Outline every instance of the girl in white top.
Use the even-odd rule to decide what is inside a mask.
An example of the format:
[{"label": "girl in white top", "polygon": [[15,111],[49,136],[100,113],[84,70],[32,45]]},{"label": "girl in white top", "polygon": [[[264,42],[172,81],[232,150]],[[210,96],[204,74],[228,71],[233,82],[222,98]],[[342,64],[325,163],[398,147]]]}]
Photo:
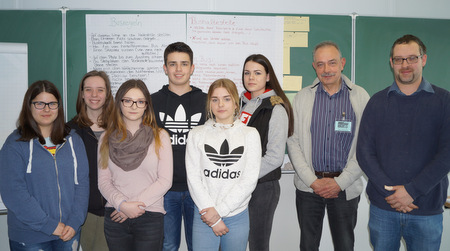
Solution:
[{"label": "girl in white top", "polygon": [[246,249],[249,230],[249,223],[247,207],[257,182],[261,159],[261,147],[259,134],[255,128],[245,126],[238,118],[239,112],[239,103],[238,93],[235,85],[230,79],[218,79],[209,87],[206,110],[208,118],[206,123],[191,130],[188,137],[186,155],[186,164],[188,187],[196,206],[197,212],[194,213],[193,234],[193,249],[197,251],[205,250],[216,250],[220,247],[222,251],[237,251]]}]

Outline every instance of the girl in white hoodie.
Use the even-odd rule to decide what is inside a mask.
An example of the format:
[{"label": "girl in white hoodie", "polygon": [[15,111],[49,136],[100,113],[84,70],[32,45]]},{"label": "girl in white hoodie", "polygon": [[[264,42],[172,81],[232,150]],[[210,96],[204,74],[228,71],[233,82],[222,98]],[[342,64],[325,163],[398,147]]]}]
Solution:
[{"label": "girl in white hoodie", "polygon": [[193,249],[197,251],[219,250],[219,246],[222,251],[246,251],[249,229],[249,221],[247,207],[258,179],[261,157],[261,147],[259,135],[256,129],[245,126],[238,118],[239,112],[238,93],[235,85],[230,79],[219,79],[211,85],[208,92],[206,112],[209,119],[204,125],[196,127],[190,131],[187,142],[186,161],[187,178],[189,190],[198,210],[194,213],[193,234]]}]

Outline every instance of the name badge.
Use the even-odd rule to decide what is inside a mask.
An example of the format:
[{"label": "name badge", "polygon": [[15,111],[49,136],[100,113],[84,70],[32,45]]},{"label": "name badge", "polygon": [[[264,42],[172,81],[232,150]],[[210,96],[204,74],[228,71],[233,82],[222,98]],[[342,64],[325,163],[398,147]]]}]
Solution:
[{"label": "name badge", "polygon": [[335,121],[335,131],[338,132],[344,132],[351,133],[352,131],[352,122],[350,121]]}]

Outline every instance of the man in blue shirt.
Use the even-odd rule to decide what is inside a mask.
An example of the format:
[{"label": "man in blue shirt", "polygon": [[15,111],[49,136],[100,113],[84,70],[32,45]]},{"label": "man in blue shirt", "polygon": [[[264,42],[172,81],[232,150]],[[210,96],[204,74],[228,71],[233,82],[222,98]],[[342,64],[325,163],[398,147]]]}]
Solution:
[{"label": "man in blue shirt", "polygon": [[442,88],[432,85],[421,75],[427,60],[426,47],[420,39],[412,35],[405,35],[395,41],[391,49],[390,62],[394,75],[394,83],[389,87],[375,94],[367,105],[362,118],[357,147],[357,159],[368,178],[367,192],[370,202],[370,211],[369,226],[371,242],[375,250],[398,250],[400,246],[400,238],[404,238],[408,250],[439,250],[443,227],[443,206],[446,200],[448,183],[448,173],[450,169],[450,93]]},{"label": "man in blue shirt", "polygon": [[313,55],[314,60],[313,65],[318,78],[309,86],[302,89],[296,96],[293,103],[294,117],[294,133],[288,140],[288,153],[296,173],[294,180],[296,188],[296,200],[297,212],[301,233],[300,250],[318,250],[322,233],[323,218],[326,209],[335,250],[353,250],[354,244],[354,229],[356,225],[358,203],[363,187],[361,178],[362,172],[356,160],[356,142],[360,119],[369,96],[365,90],[351,82],[346,76],[341,73],[344,68],[346,61],[335,43],[327,41],[319,44],[315,47]]}]

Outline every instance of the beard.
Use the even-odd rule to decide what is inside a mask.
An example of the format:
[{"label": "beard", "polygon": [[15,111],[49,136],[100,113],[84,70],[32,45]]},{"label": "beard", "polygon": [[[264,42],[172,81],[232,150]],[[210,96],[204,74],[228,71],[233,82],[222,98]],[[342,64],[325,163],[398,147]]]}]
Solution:
[{"label": "beard", "polygon": [[412,69],[405,69],[411,71],[409,74],[405,75],[404,75],[400,70],[395,76],[396,81],[401,84],[407,85],[415,83],[418,78],[417,77],[417,73]]}]

